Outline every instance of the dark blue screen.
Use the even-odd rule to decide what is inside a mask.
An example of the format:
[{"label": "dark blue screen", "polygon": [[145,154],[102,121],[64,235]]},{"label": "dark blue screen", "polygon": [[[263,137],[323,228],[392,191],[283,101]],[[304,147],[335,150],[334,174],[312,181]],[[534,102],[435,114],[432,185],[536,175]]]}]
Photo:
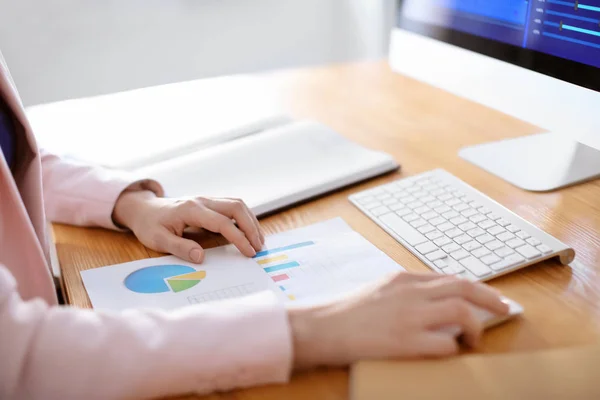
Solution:
[{"label": "dark blue screen", "polygon": [[600,0],[576,0],[572,1],[554,0],[405,0],[401,12],[406,17],[430,24],[439,25],[483,37],[511,44],[600,68]]}]

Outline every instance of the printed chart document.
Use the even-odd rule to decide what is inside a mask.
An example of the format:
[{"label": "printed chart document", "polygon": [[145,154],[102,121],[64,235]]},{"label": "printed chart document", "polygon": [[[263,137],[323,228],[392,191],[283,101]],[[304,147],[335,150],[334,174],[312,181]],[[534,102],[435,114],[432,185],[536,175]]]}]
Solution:
[{"label": "printed chart document", "polygon": [[148,259],[84,271],[80,273],[93,306],[98,309],[121,310],[131,308],[156,308],[167,309],[243,296],[260,291],[271,290],[283,301],[301,304],[323,302],[346,294],[393,272],[404,269],[338,218],[333,220],[267,237],[265,248],[252,259],[244,257],[231,245],[207,250],[204,264],[199,265],[191,264],[172,256]]}]

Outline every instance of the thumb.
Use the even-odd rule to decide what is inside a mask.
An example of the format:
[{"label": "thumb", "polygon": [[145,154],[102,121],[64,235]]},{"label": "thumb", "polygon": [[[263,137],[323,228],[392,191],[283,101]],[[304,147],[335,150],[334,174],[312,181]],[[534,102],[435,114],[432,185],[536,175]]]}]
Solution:
[{"label": "thumb", "polygon": [[184,260],[195,263],[201,263],[204,261],[205,253],[203,248],[195,241],[180,237],[170,232],[166,231],[161,239],[162,243],[162,247],[166,249],[166,251]]}]

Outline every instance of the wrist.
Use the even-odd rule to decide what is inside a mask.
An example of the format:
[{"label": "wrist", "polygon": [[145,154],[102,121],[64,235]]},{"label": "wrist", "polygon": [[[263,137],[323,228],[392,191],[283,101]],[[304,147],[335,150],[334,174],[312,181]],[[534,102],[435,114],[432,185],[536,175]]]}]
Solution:
[{"label": "wrist", "polygon": [[143,206],[156,197],[154,192],[147,190],[125,190],[120,195],[115,204],[112,215],[113,222],[120,227],[132,230],[135,224],[135,222],[143,211],[144,207]]},{"label": "wrist", "polygon": [[294,355],[294,369],[299,370],[312,368],[325,365],[330,365],[335,364],[336,359],[333,353],[336,345],[335,336],[332,332],[333,328],[329,322],[330,313],[327,305],[322,307],[302,308],[292,308],[288,309],[288,316],[292,334],[292,339]]}]

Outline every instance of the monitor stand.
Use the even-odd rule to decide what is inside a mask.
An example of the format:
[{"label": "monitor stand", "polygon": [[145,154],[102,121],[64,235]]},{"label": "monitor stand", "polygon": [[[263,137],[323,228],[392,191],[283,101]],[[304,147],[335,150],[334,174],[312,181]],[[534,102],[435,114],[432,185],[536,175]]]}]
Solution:
[{"label": "monitor stand", "polygon": [[575,141],[569,139],[568,135],[552,133],[542,133],[529,136],[472,146],[461,149],[459,155],[472,163],[522,189],[533,191],[549,191],[578,183],[600,177],[600,151]]}]

